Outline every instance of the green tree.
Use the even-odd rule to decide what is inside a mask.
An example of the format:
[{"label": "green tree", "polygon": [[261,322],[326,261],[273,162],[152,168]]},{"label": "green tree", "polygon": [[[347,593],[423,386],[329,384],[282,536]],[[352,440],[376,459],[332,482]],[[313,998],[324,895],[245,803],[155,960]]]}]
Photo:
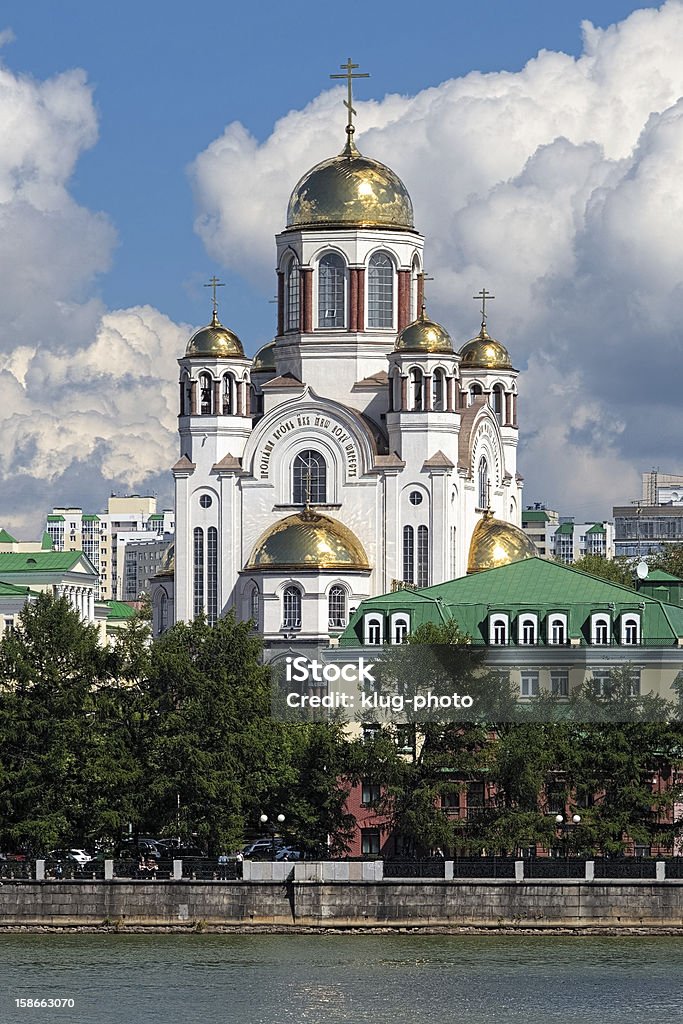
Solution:
[{"label": "green tree", "polygon": [[620,557],[609,559],[599,555],[589,554],[573,562],[572,567],[579,570],[634,590],[634,572],[631,558]]},{"label": "green tree", "polygon": [[656,569],[665,571],[683,580],[683,544],[675,544],[673,545],[666,545],[663,551],[648,557],[647,561],[650,569]]}]

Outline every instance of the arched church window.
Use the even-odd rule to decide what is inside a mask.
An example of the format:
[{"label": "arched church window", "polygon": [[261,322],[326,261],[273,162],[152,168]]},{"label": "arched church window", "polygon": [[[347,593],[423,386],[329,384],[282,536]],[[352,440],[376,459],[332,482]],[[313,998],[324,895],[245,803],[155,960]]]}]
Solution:
[{"label": "arched church window", "polygon": [[318,452],[314,450],[305,450],[296,455],[293,464],[293,504],[313,504],[317,505],[326,503],[326,463],[324,457]]},{"label": "arched church window", "polygon": [[368,276],[368,327],[373,328],[393,328],[393,299],[394,265],[389,256],[384,252],[376,252],[370,257]]},{"label": "arched church window", "polygon": [[209,625],[214,625],[218,617],[218,530],[214,527],[210,527],[207,532],[207,618]]},{"label": "arched church window", "polygon": [[204,533],[203,529],[198,527],[194,529],[193,536],[193,580],[194,616],[197,617],[204,611]]},{"label": "arched church window", "polygon": [[342,257],[336,253],[328,253],[320,259],[318,282],[318,326],[322,328],[339,328],[345,326],[345,266]]},{"label": "arched church window", "polygon": [[234,411],[234,404],[235,382],[231,375],[226,373],[222,379],[222,415],[232,415]]},{"label": "arched church window", "polygon": [[341,629],[345,627],[347,623],[347,597],[346,590],[340,585],[333,585],[330,590],[328,600],[328,624],[330,629]]},{"label": "arched church window", "polygon": [[424,385],[424,377],[421,369],[417,367],[413,367],[409,373],[409,406],[412,411],[421,411],[424,407],[423,395]]},{"label": "arched church window", "polygon": [[411,321],[416,320],[420,312],[418,308],[418,289],[420,270],[420,262],[416,255],[413,260],[411,274],[410,318]]},{"label": "arched church window", "polygon": [[443,411],[445,408],[445,375],[443,370],[438,368],[433,372],[432,385],[432,409],[435,411]]},{"label": "arched church window", "polygon": [[283,597],[283,609],[282,628],[292,630],[301,628],[301,607],[302,601],[301,592],[299,588],[295,586],[289,586],[284,590]]},{"label": "arched church window", "polygon": [[260,595],[258,587],[254,586],[251,591],[250,598],[250,616],[257,628],[259,627],[260,605]]},{"label": "arched church window", "polygon": [[159,606],[159,632],[162,633],[168,629],[168,599],[166,594],[162,589]]},{"label": "arched church window", "polygon": [[485,509],[489,507],[489,474],[487,458],[483,455],[480,459],[478,467],[478,508]]},{"label": "arched church window", "polygon": [[472,404],[475,398],[482,396],[483,392],[482,386],[476,383],[471,386],[470,391],[470,404]]},{"label": "arched church window", "polygon": [[504,399],[503,390],[500,384],[495,384],[492,390],[491,403],[493,411],[499,423],[502,423],[503,413],[503,405]]},{"label": "arched church window", "polygon": [[403,530],[403,581],[409,583],[414,583],[414,530],[412,526],[406,525]]},{"label": "arched church window", "polygon": [[285,330],[290,331],[298,331],[300,324],[300,271],[299,264],[296,258],[292,257],[287,265],[285,281]]},{"label": "arched church window", "polygon": [[427,587],[429,584],[429,532],[428,527],[424,525],[420,525],[417,530],[417,567],[416,582],[418,587]]},{"label": "arched church window", "polygon": [[211,415],[213,412],[213,392],[212,379],[210,375],[206,373],[202,373],[199,377],[200,405],[200,415]]}]

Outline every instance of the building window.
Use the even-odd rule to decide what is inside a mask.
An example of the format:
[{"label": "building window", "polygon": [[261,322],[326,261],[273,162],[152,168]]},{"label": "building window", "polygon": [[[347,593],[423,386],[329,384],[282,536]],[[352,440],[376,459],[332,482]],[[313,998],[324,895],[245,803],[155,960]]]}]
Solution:
[{"label": "building window", "polygon": [[424,525],[420,525],[417,530],[417,575],[416,582],[418,587],[427,587],[429,584],[429,534],[428,527]]},{"label": "building window", "polygon": [[562,645],[566,644],[566,622],[565,617],[556,615],[549,618],[549,633],[548,640],[551,645]]},{"label": "building window", "polygon": [[403,582],[414,583],[414,531],[412,526],[405,526],[403,530]]},{"label": "building window", "polygon": [[366,724],[362,724],[362,738],[364,743],[369,743],[375,740],[381,733],[381,728],[379,723],[368,723]]},{"label": "building window", "polygon": [[475,383],[471,386],[470,391],[470,405],[472,405],[475,398],[483,396],[483,390],[481,385]]},{"label": "building window", "polygon": [[493,411],[499,423],[502,423],[503,415],[503,390],[500,384],[495,384],[492,390],[491,397],[491,403]]},{"label": "building window", "polygon": [[365,615],[365,631],[364,642],[366,645],[375,646],[381,645],[383,641],[382,630],[382,620],[380,616],[374,615]]},{"label": "building window", "polygon": [[610,640],[610,620],[608,616],[600,614],[591,616],[591,642],[595,645],[608,645]]},{"label": "building window", "polygon": [[207,535],[207,618],[210,625],[214,625],[218,617],[218,530],[214,527],[209,527]]},{"label": "building window", "polygon": [[537,626],[535,616],[528,615],[519,617],[518,624],[518,643],[522,645],[535,645],[537,641]]},{"label": "building window", "polygon": [[194,613],[195,617],[201,614],[204,609],[204,531],[200,528],[195,528],[193,536],[194,542],[194,568],[193,579]]},{"label": "building window", "polygon": [[484,807],[485,797],[485,785],[483,781],[475,781],[467,784],[467,791],[466,789],[468,811],[476,811],[480,810]]},{"label": "building window", "polygon": [[317,504],[326,504],[326,463],[324,458],[319,452],[312,450],[305,450],[296,455],[293,464],[293,504]]},{"label": "building window", "polygon": [[298,261],[293,257],[289,262],[286,270],[285,289],[285,329],[288,331],[298,331],[300,326],[300,271]]},{"label": "building window", "polygon": [[340,328],[345,326],[345,267],[343,259],[337,253],[328,253],[319,262],[318,303],[319,310],[318,321],[318,326],[322,328]]},{"label": "building window", "polygon": [[409,500],[412,505],[417,506],[422,503],[423,499],[423,495],[418,490],[412,490],[409,495]]},{"label": "building window", "polygon": [[225,374],[222,379],[222,398],[221,402],[223,415],[231,415],[234,410],[234,403],[233,398],[235,387],[235,383],[230,374]]},{"label": "building window", "polygon": [[523,697],[534,697],[539,695],[539,671],[522,670],[520,678],[520,695]]},{"label": "building window", "polygon": [[552,670],[550,674],[551,682],[551,694],[558,697],[569,697],[569,675],[568,670]]},{"label": "building window", "polygon": [[250,616],[257,628],[259,627],[260,605],[260,593],[258,587],[254,586],[251,591],[250,598]]},{"label": "building window", "polygon": [[203,373],[199,375],[200,408],[200,415],[211,415],[213,412],[213,381],[209,374]]},{"label": "building window", "polygon": [[331,629],[340,629],[345,627],[347,623],[347,596],[346,591],[341,585],[335,585],[331,587],[328,598],[328,627]]},{"label": "building window", "polygon": [[639,620],[633,616],[622,618],[622,644],[627,645],[637,645],[639,642]]},{"label": "building window", "polygon": [[478,508],[482,510],[489,507],[489,480],[488,463],[486,457],[481,456],[478,467]]},{"label": "building window", "polygon": [[212,503],[212,499],[210,495],[202,494],[199,499],[199,503],[201,507],[205,509],[211,507]]},{"label": "building window", "polygon": [[373,254],[369,261],[368,280],[368,324],[369,328],[393,328],[393,289],[394,269],[393,262],[385,252],[378,252]]},{"label": "building window", "polygon": [[413,411],[421,411],[424,406],[423,396],[424,384],[424,377],[421,369],[417,367],[413,367],[409,372],[409,409]]},{"label": "building window", "polygon": [[379,829],[361,829],[361,853],[365,856],[375,856],[380,854],[380,833]]},{"label": "building window", "polygon": [[377,803],[380,797],[380,785],[363,779],[362,784],[361,804],[368,805]]},{"label": "building window", "polygon": [[399,645],[405,643],[409,632],[409,619],[407,615],[401,614],[392,616],[392,644]]},{"label": "building window", "polygon": [[416,255],[413,260],[411,275],[410,320],[415,321],[418,317],[420,313],[418,306],[418,285],[420,277],[420,265],[419,260]]},{"label": "building window", "polygon": [[282,629],[301,629],[301,592],[297,586],[290,586],[285,589],[283,596],[283,614]]},{"label": "building window", "polygon": [[415,749],[415,724],[400,724],[395,726],[395,742],[398,752],[404,754],[413,754]]},{"label": "building window", "polygon": [[508,642],[508,624],[507,617],[502,615],[492,616],[490,620],[489,637],[489,642],[493,645],[506,645]]},{"label": "building window", "polygon": [[608,695],[610,688],[610,669],[592,669],[591,689],[594,696],[599,697],[603,697]]},{"label": "building window", "polygon": [[432,409],[435,411],[443,411],[445,408],[445,375],[443,369],[436,369],[433,374],[432,381]]}]

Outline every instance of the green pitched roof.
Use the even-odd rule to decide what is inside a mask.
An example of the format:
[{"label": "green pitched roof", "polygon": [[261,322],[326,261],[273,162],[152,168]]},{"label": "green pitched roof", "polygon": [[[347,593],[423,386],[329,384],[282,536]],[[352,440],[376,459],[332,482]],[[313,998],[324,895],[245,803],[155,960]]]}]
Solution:
[{"label": "green pitched roof", "polygon": [[99,516],[92,514],[84,514],[82,517],[82,521],[87,522],[99,521]]},{"label": "green pitched roof", "polygon": [[551,611],[567,612],[570,637],[580,637],[591,612],[607,609],[614,605],[613,618],[625,611],[639,611],[643,603],[643,636],[672,645],[683,633],[683,609],[670,605],[644,594],[565,565],[535,557],[463,577],[417,591],[405,590],[368,599],[360,604],[340,639],[342,646],[356,645],[362,642],[362,615],[369,611],[388,612],[403,610],[410,612],[412,630],[424,622],[445,621],[452,618],[478,642],[487,642],[487,622],[490,611],[508,612],[512,618],[521,610],[532,610],[544,615]]},{"label": "green pitched roof", "polygon": [[42,537],[41,544],[41,548],[44,550],[53,550],[53,543],[52,539],[48,533],[44,532]]},{"label": "green pitched roof", "polygon": [[124,602],[113,600],[109,600],[105,602],[108,608],[107,620],[127,619],[132,617],[136,614],[136,610],[131,605]]},{"label": "green pitched roof", "polygon": [[46,517],[48,522],[64,522],[64,518],[62,515],[50,514]]},{"label": "green pitched roof", "polygon": [[27,587],[19,587],[9,583],[0,580],[0,597],[7,597],[26,596],[32,591]]},{"label": "green pitched roof", "polygon": [[11,535],[4,529],[0,529],[0,543],[17,543],[16,539]]},{"label": "green pitched roof", "polygon": [[647,576],[643,582],[665,582],[670,583],[683,584],[683,580],[680,578],[672,574],[660,569],[656,569],[649,572]]},{"label": "green pitched roof", "polygon": [[65,572],[71,570],[81,559],[90,565],[89,560],[79,551],[62,552],[52,551],[37,551],[33,552],[22,552],[0,553],[0,576],[10,573],[49,572]]},{"label": "green pitched roof", "polygon": [[595,523],[586,531],[586,535],[593,534],[606,534],[606,529],[602,523]]},{"label": "green pitched roof", "polygon": [[570,522],[566,522],[561,524],[555,532],[556,534],[565,535],[569,535],[573,534],[574,530],[574,524]]},{"label": "green pitched roof", "polygon": [[530,510],[528,511],[522,512],[522,523],[533,522],[549,522],[550,518],[545,510]]}]

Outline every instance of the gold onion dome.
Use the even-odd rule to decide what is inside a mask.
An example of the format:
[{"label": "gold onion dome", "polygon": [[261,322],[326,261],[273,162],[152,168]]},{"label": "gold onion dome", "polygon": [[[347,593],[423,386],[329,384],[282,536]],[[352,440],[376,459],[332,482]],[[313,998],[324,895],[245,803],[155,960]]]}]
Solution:
[{"label": "gold onion dome", "polygon": [[288,205],[287,228],[346,227],[380,227],[401,230],[414,230],[412,202],[404,184],[390,168],[378,161],[362,156],[350,137],[342,153],[316,165],[302,177],[292,192]]},{"label": "gold onion dome", "polygon": [[238,336],[219,321],[216,311],[214,311],[210,325],[200,329],[193,334],[188,343],[185,355],[187,357],[216,358],[244,358],[244,352],[242,344]]},{"label": "gold onion dome", "polygon": [[267,569],[272,568],[292,570],[316,569],[363,570],[369,569],[368,559],[362,545],[350,529],[338,521],[307,508],[301,512],[287,517],[270,527],[261,536],[254,547],[247,569]]},{"label": "gold onion dome", "polygon": [[530,558],[538,557],[538,551],[533,543],[523,530],[515,525],[496,519],[488,509],[473,531],[469,549],[467,573],[470,574]]},{"label": "gold onion dome", "polygon": [[494,369],[512,369],[512,365],[508,351],[501,343],[489,336],[485,323],[482,323],[480,331],[476,337],[465,344],[460,351],[461,363],[462,367]]},{"label": "gold onion dome", "polygon": [[275,361],[275,352],[276,342],[273,341],[261,347],[254,356],[252,364],[252,372],[273,372],[276,370]]},{"label": "gold onion dome", "polygon": [[419,318],[404,328],[399,334],[396,341],[394,351],[399,352],[453,353],[452,340],[444,327],[426,317],[424,305]]}]

